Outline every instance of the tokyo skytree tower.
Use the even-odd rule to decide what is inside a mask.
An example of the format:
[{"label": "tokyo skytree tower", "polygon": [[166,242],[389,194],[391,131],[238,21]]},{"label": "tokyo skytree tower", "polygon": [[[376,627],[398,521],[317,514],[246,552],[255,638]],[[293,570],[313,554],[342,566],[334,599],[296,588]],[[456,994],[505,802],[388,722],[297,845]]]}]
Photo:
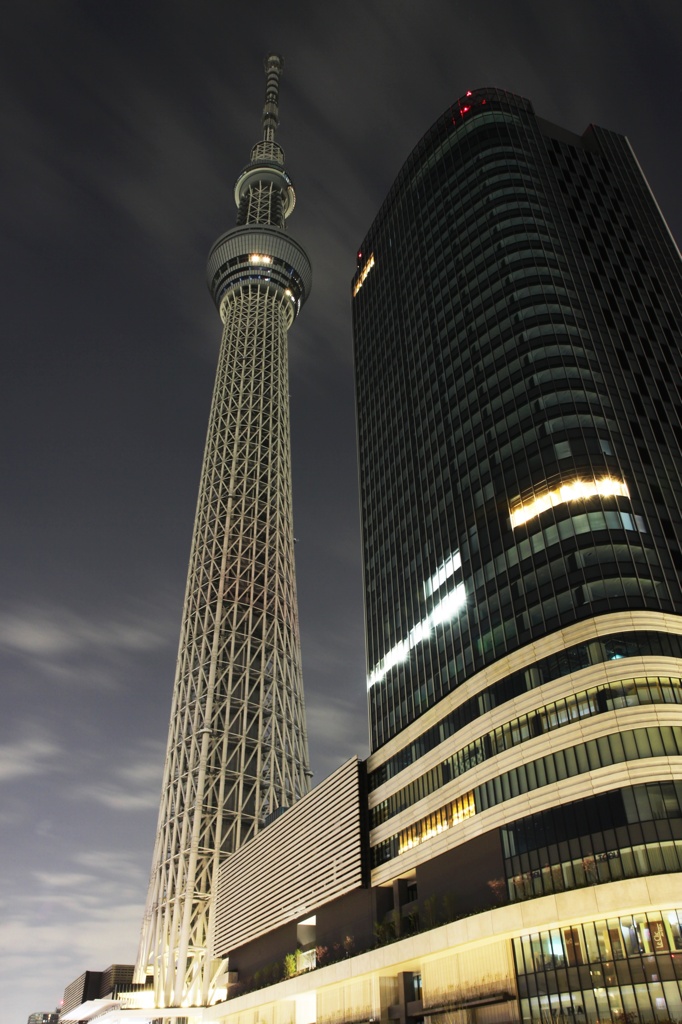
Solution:
[{"label": "tokyo skytree tower", "polygon": [[216,961],[212,961],[212,898],[220,862],[257,833],[279,809],[290,806],[309,790],[310,775],[305,720],[295,579],[292,511],[287,333],[311,288],[311,267],[305,251],[285,233],[285,222],[295,206],[295,192],[284,168],[284,152],[274,139],[278,118],[278,92],[283,60],[274,54],[266,58],[266,97],[262,120],[263,134],[236,183],[237,225],[215,241],[208,258],[208,284],[224,325],[206,443],[188,573],[156,841],[136,974],[137,981],[153,973],[157,1007],[207,1005],[215,980]]}]

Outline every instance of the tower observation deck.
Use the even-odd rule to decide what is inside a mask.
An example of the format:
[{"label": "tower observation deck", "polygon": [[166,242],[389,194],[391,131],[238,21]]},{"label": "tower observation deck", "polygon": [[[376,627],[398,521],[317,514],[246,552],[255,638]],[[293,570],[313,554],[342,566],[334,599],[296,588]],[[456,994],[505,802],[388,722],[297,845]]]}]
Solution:
[{"label": "tower observation deck", "polygon": [[266,91],[262,134],[236,184],[237,226],[220,236],[208,253],[207,282],[224,326],[204,456],[188,572],[155,849],[136,972],[137,981],[153,974],[157,1007],[206,1006],[213,999],[222,965],[212,958],[213,892],[220,862],[258,832],[276,812],[291,805],[308,791],[310,780],[295,581],[292,508],[287,333],[311,289],[311,267],[304,249],[286,234],[285,223],[295,205],[295,192],[284,167],[284,153],[275,140],[282,58],[271,54],[266,60]]}]

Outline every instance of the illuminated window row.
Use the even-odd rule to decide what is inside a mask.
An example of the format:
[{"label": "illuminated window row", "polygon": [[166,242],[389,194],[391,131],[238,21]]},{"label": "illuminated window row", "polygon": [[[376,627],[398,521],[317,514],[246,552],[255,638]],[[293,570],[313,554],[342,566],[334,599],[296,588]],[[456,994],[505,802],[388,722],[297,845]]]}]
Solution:
[{"label": "illuminated window row", "polygon": [[[496,573],[500,573],[516,565],[524,559],[559,542],[571,539],[589,532],[597,532],[605,530],[634,532],[644,534],[648,533],[646,523],[642,516],[618,510],[598,510],[570,516],[556,523],[550,523],[543,527],[538,522],[529,528],[529,536],[519,540],[515,546],[496,558],[494,565]],[[479,587],[484,581],[485,567],[474,575],[474,586]],[[651,549],[647,549],[646,557],[657,565],[657,556]],[[635,557],[631,545],[641,543],[632,537],[629,543],[630,557]],[[582,552],[578,548],[578,557],[583,558]]]},{"label": "illuminated window row", "polygon": [[627,485],[622,481],[609,477],[599,479],[589,480],[574,480],[556,489],[545,493],[520,506],[510,510],[510,521],[513,529],[538,516],[550,508],[562,504],[578,500],[584,500],[596,496],[619,496],[630,497]]},{"label": "illuminated window row", "polygon": [[539,896],[572,890],[594,884],[653,875],[679,872],[682,867],[682,840],[653,841],[628,844],[620,842],[618,847],[553,862],[543,861],[542,867],[517,873],[507,881],[509,899],[514,902]]},{"label": "illuminated window row", "polygon": [[[679,829],[682,812],[682,780],[675,782],[656,782],[624,787],[553,807],[510,823],[500,830],[509,898],[515,901],[582,887],[586,885],[678,871],[682,869],[682,840]],[[654,823],[643,831],[640,825],[645,822]]]},{"label": "illuminated window row", "polygon": [[[682,729],[667,726],[628,730],[612,734],[564,749],[519,766],[478,786],[464,798],[471,807],[469,814],[478,813],[516,797],[554,783],[618,763],[655,757],[682,756]],[[392,859],[409,848],[404,837],[411,837],[414,829],[413,846],[436,834],[431,827],[423,824],[435,816],[424,819],[379,843],[371,849],[371,864],[375,867]],[[441,811],[446,817],[452,804],[447,804]]]},{"label": "illuminated window row", "polygon": [[[630,657],[655,656],[682,658],[682,636],[668,633],[640,632],[608,635],[566,648],[513,673],[482,690],[456,708],[435,725],[431,727],[369,774],[368,787],[370,792],[428,753],[445,740],[489,710],[546,683],[594,665]],[[642,680],[630,680],[619,685],[641,685]],[[658,683],[664,688],[668,685],[668,679],[659,679]],[[653,685],[655,680],[647,680],[648,685]]]},{"label": "illuminated window row", "polygon": [[392,859],[402,853],[445,831],[476,813],[474,794],[470,792],[465,794],[428,815],[371,849],[371,866],[375,867]]},{"label": "illuminated window row", "polygon": [[680,678],[655,677],[626,680],[612,684],[603,684],[560,699],[514,719],[468,744],[370,810],[370,828],[376,827],[484,761],[537,736],[611,710],[645,704],[682,704],[682,682]]},{"label": "illuminated window row", "polygon": [[519,974],[533,974],[539,971],[561,967],[602,963],[612,968],[613,961],[682,949],[682,910],[646,914],[640,914],[619,919],[598,921],[548,932],[533,933],[514,940],[515,957]]},{"label": "illuminated window row", "polygon": [[475,810],[474,798],[472,793],[467,793],[443,807],[422,819],[414,825],[410,826],[399,833],[399,853],[402,853],[443,832],[474,814]]},{"label": "illuminated window row", "polygon": [[362,270],[358,279],[353,288],[353,297],[355,297],[364,283],[367,276],[375,264],[375,258],[373,252],[366,262]]},{"label": "illuminated window row", "polygon": [[476,808],[480,811],[504,802],[516,796],[541,788],[546,785],[615,764],[654,757],[669,757],[682,755],[682,730],[678,727],[663,726],[622,731],[615,733],[547,755],[532,762],[525,763],[475,788]]},{"label": "illuminated window row", "polygon": [[[570,430],[579,429],[589,433],[595,430],[614,430],[615,422],[611,416],[606,417],[592,413],[566,413],[544,421],[543,425],[547,434],[563,434]],[[466,453],[460,453],[457,464],[461,473],[466,470],[469,475],[466,487],[474,487],[478,480],[476,473],[484,474],[486,470],[491,468],[489,446],[483,431],[479,431],[478,438],[467,445]],[[516,416],[508,418],[510,440],[500,445],[497,451],[497,460],[494,464],[503,464],[518,453],[524,451],[537,435],[537,424],[535,423],[528,429],[521,430],[521,419]],[[473,490],[472,501],[480,500],[481,490]]]},{"label": "illuminated window row", "polygon": [[459,584],[454,590],[444,596],[428,615],[413,627],[406,638],[391,648],[384,657],[373,670],[368,678],[368,690],[380,682],[393,667],[406,661],[409,656],[409,652],[429,637],[436,626],[452,620],[464,606],[466,602],[466,596],[464,584]]}]

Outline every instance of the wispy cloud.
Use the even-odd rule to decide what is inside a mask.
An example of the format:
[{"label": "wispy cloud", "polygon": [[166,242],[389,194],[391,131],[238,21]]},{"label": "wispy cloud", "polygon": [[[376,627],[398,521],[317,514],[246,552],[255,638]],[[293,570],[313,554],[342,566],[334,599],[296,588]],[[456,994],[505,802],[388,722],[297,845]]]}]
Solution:
[{"label": "wispy cloud", "polygon": [[319,782],[344,761],[353,753],[366,757],[366,716],[358,707],[356,702],[330,698],[326,696],[324,700],[308,699],[306,709],[308,732],[314,762],[322,769],[315,779],[315,785]]},{"label": "wispy cloud", "polygon": [[45,736],[35,735],[0,744],[0,783],[26,777],[40,775],[53,771],[57,759],[63,755],[63,751],[55,741]]},{"label": "wispy cloud", "polygon": [[108,877],[117,884],[119,879],[123,878],[129,881],[136,878],[141,877],[137,858],[128,851],[121,851],[97,849],[77,851],[72,858],[75,864],[96,871],[98,875]]},{"label": "wispy cloud", "polygon": [[148,742],[143,753],[128,759],[125,764],[114,766],[109,777],[105,779],[76,784],[71,790],[70,794],[73,798],[91,800],[113,810],[126,811],[148,810],[158,804],[164,760],[164,750],[162,744]]},{"label": "wispy cloud", "polygon": [[35,870],[20,900],[3,900],[0,927],[0,959],[8,979],[38,969],[42,991],[53,991],[54,1004],[70,980],[86,969],[100,969],[110,962],[130,963],[134,960],[141,918],[144,881],[141,870],[130,852],[95,848],[77,852],[68,860],[51,870]]},{"label": "wispy cloud", "polygon": [[95,879],[93,875],[75,872],[45,872],[39,871],[34,873],[37,881],[46,886],[59,889],[70,888],[82,889],[85,886],[91,885]]},{"label": "wispy cloud", "polygon": [[130,963],[134,958],[142,911],[141,905],[117,900],[113,894],[97,906],[89,905],[74,893],[72,904],[52,923],[41,922],[33,907],[29,907],[30,913],[8,916],[0,927],[0,954],[7,974],[34,969],[40,964],[41,980],[51,982],[56,999],[70,980],[85,969],[98,969],[111,962]]},{"label": "wispy cloud", "polygon": [[140,660],[171,645],[176,625],[174,618],[167,614],[167,606],[161,602],[140,602],[139,607],[128,610],[97,609],[91,613],[43,604],[32,606],[28,604],[14,608],[0,608],[0,652],[7,663],[6,678],[10,681],[29,680],[36,693],[39,687],[46,694],[55,683],[64,686],[87,686],[89,690],[114,691],[126,685],[132,671],[139,672]]},{"label": "wispy cloud", "polygon": [[103,623],[63,609],[26,608],[15,611],[0,611],[0,646],[13,651],[40,657],[47,657],[106,650],[140,651],[156,649],[167,640],[157,625],[149,621],[109,621]]},{"label": "wispy cloud", "polygon": [[3,896],[0,920],[0,960],[5,976],[3,983],[12,985],[17,977],[28,979],[34,971],[42,999],[52,993],[45,1007],[54,1006],[67,984],[85,969],[101,969],[111,962],[130,963],[134,960],[142,915],[145,877],[133,850],[91,847],[77,850],[68,859],[60,859],[59,845],[54,852],[54,864],[48,867],[41,865],[27,875],[19,892],[8,886]]}]

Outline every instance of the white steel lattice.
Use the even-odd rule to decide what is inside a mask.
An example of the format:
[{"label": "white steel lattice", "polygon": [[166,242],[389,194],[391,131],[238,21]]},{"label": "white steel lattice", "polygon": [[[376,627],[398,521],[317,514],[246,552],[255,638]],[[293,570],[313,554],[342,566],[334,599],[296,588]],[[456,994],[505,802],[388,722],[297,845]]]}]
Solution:
[{"label": "white steel lattice", "polygon": [[230,291],[221,310],[225,323],[207,439],[191,553],[154,862],[138,967],[153,972],[157,1006],[206,1005],[210,984],[211,897],[221,859],[250,839],[277,808],[289,806],[307,791],[309,777],[295,587],[290,460],[287,336],[292,303],[265,282]]},{"label": "white steel lattice", "polygon": [[310,265],[303,249],[285,234],[284,223],[295,203],[294,189],[283,167],[284,153],[274,141],[281,58],[272,55],[266,59],[267,79],[262,138],[235,187],[239,225],[218,239],[209,256],[209,285],[225,325],[209,423],[189,567],[155,851],[136,973],[139,983],[152,973],[156,1007],[207,1006],[224,992],[226,964],[212,959],[213,907],[220,862],[254,835],[281,808],[289,807],[309,789],[309,773],[294,570],[288,381],[287,331],[310,288]]}]

